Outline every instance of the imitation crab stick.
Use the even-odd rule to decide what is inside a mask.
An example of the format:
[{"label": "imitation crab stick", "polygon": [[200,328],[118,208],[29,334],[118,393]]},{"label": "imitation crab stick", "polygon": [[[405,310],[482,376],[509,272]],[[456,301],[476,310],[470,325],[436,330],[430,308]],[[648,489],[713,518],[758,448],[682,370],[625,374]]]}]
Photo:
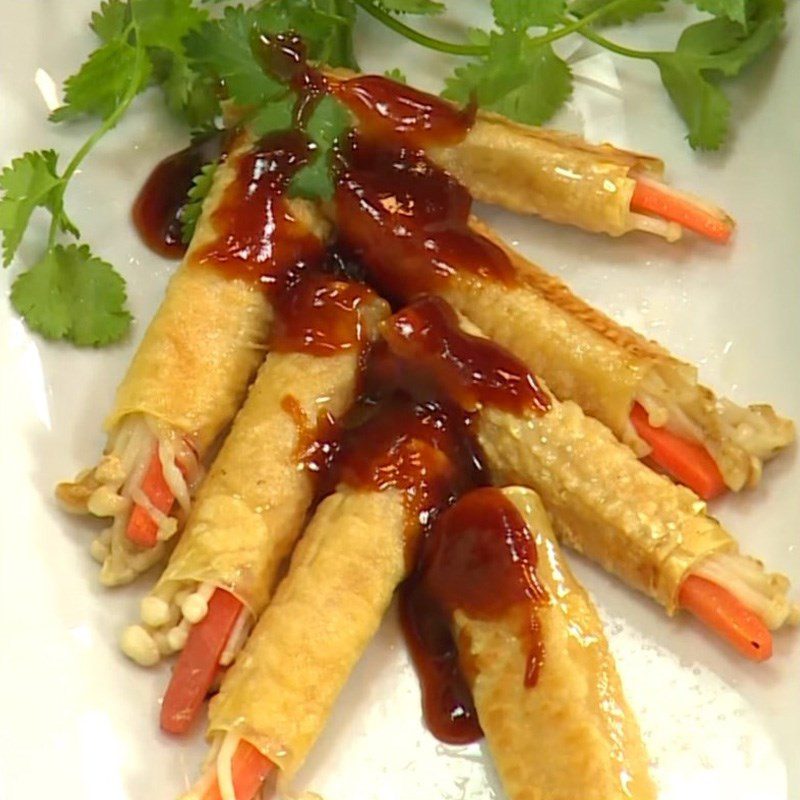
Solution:
[{"label": "imitation crab stick", "polygon": [[648,213],[676,223],[718,243],[724,244],[729,240],[733,230],[733,221],[723,212],[692,196],[672,189],[657,181],[639,177],[637,179],[630,205],[631,211]]},{"label": "imitation crab stick", "polygon": [[210,599],[206,615],[192,627],[178,660],[163,700],[160,721],[161,729],[169,733],[184,734],[191,726],[215,678],[223,652],[243,607],[240,600],[226,590],[216,589]]},{"label": "imitation crab stick", "polygon": [[[141,490],[147,497],[154,508],[165,514],[169,512],[175,500],[174,496],[165,479],[157,447],[153,453],[141,483]],[[134,504],[126,530],[127,537],[132,541],[142,547],[153,547],[157,543],[158,525],[145,506]]]},{"label": "imitation crab stick", "polygon": [[650,458],[677,480],[690,488],[704,500],[709,500],[725,492],[726,486],[717,464],[707,450],[700,444],[679,436],[663,427],[655,427],[650,424],[646,410],[640,404],[634,404],[631,416],[631,421],[637,433],[651,448]]},{"label": "imitation crab stick", "polygon": [[721,636],[747,658],[754,661],[765,661],[772,656],[772,635],[758,615],[744,605],[729,591],[713,582],[695,575],[691,575],[685,579],[680,588],[679,601],[681,606],[692,613]]},{"label": "imitation crab stick", "polygon": [[[238,741],[229,765],[229,778],[235,800],[252,800],[257,794],[267,777],[274,768],[274,764],[265,756],[244,739]],[[225,797],[220,786],[220,780],[216,766],[212,765],[194,789],[184,796],[183,800],[226,800],[230,793]]]}]

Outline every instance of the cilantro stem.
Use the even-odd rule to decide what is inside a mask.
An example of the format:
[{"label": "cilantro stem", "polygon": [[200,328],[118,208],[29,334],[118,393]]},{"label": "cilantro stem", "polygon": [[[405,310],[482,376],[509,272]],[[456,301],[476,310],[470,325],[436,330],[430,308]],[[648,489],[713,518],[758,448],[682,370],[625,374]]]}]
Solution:
[{"label": "cilantro stem", "polygon": [[463,56],[480,56],[487,54],[487,48],[482,45],[461,44],[448,42],[426,35],[408,26],[374,3],[370,0],[355,0],[356,4],[367,13],[386,26],[410,40],[424,47],[440,52]]},{"label": "cilantro stem", "polygon": [[581,29],[579,32],[581,36],[610,51],[623,56],[636,59],[652,60],[652,57],[657,53],[650,51],[644,51],[632,49],[611,41],[589,29]]},{"label": "cilantro stem", "polygon": [[54,245],[60,226],[60,220],[62,213],[64,195],[68,184],[84,159],[102,137],[116,125],[127,110],[139,91],[141,80],[141,73],[146,53],[145,48],[139,44],[137,39],[135,60],[130,83],[120,101],[113,111],[84,143],[74,155],[68,164],[62,175],[48,234],[48,249]]},{"label": "cilantro stem", "polygon": [[629,0],[612,0],[612,1],[590,13],[583,17],[577,18],[571,21],[567,18],[563,20],[564,24],[560,27],[553,30],[548,33],[538,37],[531,37],[530,42],[533,44],[540,45],[552,42],[576,32],[582,32],[583,28],[587,27],[613,10],[617,7],[629,2]]}]

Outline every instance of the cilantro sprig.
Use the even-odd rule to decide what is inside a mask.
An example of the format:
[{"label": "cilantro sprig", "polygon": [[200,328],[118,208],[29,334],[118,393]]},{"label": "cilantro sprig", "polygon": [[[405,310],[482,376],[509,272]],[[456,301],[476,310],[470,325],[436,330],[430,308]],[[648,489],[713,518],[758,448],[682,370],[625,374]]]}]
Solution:
[{"label": "cilantro sprig", "polygon": [[687,127],[689,144],[696,149],[717,150],[727,138],[731,105],[721,85],[722,78],[733,78],[773,44],[784,28],[784,0],[689,0],[700,9],[716,17],[685,28],[674,51],[647,51],[619,45],[597,32],[598,27],[625,23],[663,10],[666,0],[544,0],[529,4],[515,0],[491,0],[495,30],[470,32],[467,43],[443,41],[421,33],[388,12],[391,4],[377,0],[354,0],[360,8],[398,33],[420,45],[447,54],[470,57],[468,64],[456,67],[446,82],[444,96],[461,102],[475,95],[480,105],[525,123],[540,124],[548,120],[572,93],[572,79],[568,66],[552,50],[553,41],[577,34],[618,55],[639,60],[649,60],[657,66],[664,86]]},{"label": "cilantro sprig", "polygon": [[[103,0],[89,23],[100,42],[77,72],[64,82],[64,105],[52,112],[51,121],[62,124],[86,117],[98,119],[98,127],[61,170],[59,156],[52,150],[26,152],[0,172],[0,226],[3,266],[16,258],[32,217],[42,213],[51,215],[45,248],[12,285],[11,302],[31,328],[52,339],[65,339],[79,345],[104,345],[121,339],[131,327],[123,280],[108,263],[92,253],[67,213],[64,200],[71,180],[99,140],[115,127],[141,92],[154,85],[161,91],[167,108],[195,132],[206,133],[221,125],[223,100],[237,109],[237,115],[257,136],[292,125],[295,96],[289,87],[263,69],[252,45],[259,35],[293,31],[304,37],[312,61],[358,70],[352,35],[358,11],[367,14],[404,38],[457,60],[442,94],[460,103],[475,98],[479,105],[532,125],[546,122],[572,94],[572,76],[568,65],[552,48],[557,39],[580,36],[620,56],[655,64],[668,95],[687,125],[689,145],[698,149],[715,149],[725,143],[732,111],[723,86],[771,47],[784,29],[784,0],[685,0],[712,17],[684,29],[673,51],[641,50],[609,40],[603,29],[661,12],[669,0],[490,0],[494,23],[490,30],[467,30],[462,41],[444,41],[415,28],[412,15],[438,15],[446,9],[441,0],[266,0],[248,5],[218,0]],[[331,164],[334,142],[352,122],[344,108],[334,98],[324,98],[306,124],[313,158],[291,181],[290,194],[314,199],[329,197],[332,190]],[[213,176],[213,165],[207,165],[195,180],[183,217],[185,239],[191,236]],[[386,75],[405,81],[396,64],[388,63]]]}]

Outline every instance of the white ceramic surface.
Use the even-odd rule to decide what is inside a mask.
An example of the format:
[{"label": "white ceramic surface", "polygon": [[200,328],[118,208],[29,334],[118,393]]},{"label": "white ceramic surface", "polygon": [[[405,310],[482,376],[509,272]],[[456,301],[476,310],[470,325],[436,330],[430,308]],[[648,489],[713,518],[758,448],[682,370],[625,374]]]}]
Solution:
[{"label": "white ceramic surface", "polygon": [[[136,325],[125,344],[100,351],[81,351],[32,336],[0,300],[0,520],[0,799],[108,800],[172,798],[194,777],[204,748],[200,734],[185,743],[170,742],[157,729],[158,705],[169,667],[144,672],[124,659],[115,645],[119,629],[133,617],[146,581],[115,592],[102,589],[88,551],[91,523],[66,516],[53,504],[52,484],[94,461],[103,444],[100,421],[174,265],[149,253],[138,240],[129,222],[130,201],[153,163],[182,144],[183,135],[150,93],[92,155],[67,195],[70,212],[93,247],[126,274]],[[798,115],[796,77],[800,72],[800,40],[788,39],[733,87],[735,132],[723,154],[694,154],[683,141],[683,127],[662,93],[654,68],[571,51],[581,78],[570,106],[555,123],[666,158],[670,181],[718,200],[741,223],[732,246],[722,249],[690,237],[674,247],[641,235],[615,241],[488,209],[485,215],[522,251],[559,274],[591,302],[700,365],[705,381],[741,402],[769,401],[786,414],[800,420],[800,316]],[[628,695],[641,723],[664,800],[795,800],[800,797],[800,635],[780,632],[772,662],[755,666],[740,660],[688,618],[668,620],[657,606],[630,592],[584,561],[572,561],[603,612]],[[503,797],[482,746],[454,748],[439,745],[420,724],[419,692],[392,614],[359,666],[297,784],[333,800]],[[69,156],[90,127],[56,128],[45,121],[48,99],[94,44],[85,23],[95,0],[0,0],[0,165],[24,150],[50,146]],[[718,502],[713,509],[751,551],[800,580],[798,461],[793,450],[769,466],[759,489]],[[364,66],[380,69],[400,63],[414,82],[433,87],[444,66],[438,57],[404,45],[364,23],[359,36]],[[680,3],[651,27],[653,40],[668,40],[687,11]],[[39,244],[30,237],[11,272],[0,277],[4,296],[13,273],[34,256]],[[790,7],[789,33],[800,25],[800,4]],[[446,21],[434,24],[452,35]]]}]

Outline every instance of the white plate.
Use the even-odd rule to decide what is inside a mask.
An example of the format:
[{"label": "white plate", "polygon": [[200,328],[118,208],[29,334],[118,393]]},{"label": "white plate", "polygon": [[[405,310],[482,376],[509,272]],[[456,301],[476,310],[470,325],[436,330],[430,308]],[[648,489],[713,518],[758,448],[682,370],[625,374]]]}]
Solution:
[{"label": "white plate", "polygon": [[[93,152],[68,194],[69,209],[90,244],[125,273],[136,324],[128,342],[103,351],[80,351],[31,336],[2,300],[0,307],[1,442],[0,664],[0,798],[62,797],[71,800],[173,798],[196,774],[204,748],[200,734],[187,743],[172,742],[157,731],[158,705],[169,667],[146,672],[130,664],[116,649],[117,632],[133,617],[145,583],[114,592],[101,589],[88,550],[92,525],[59,512],[51,498],[54,482],[93,462],[104,444],[99,424],[174,265],[147,252],[131,228],[128,211],[135,192],[155,161],[182,145],[183,135],[152,94],[140,99],[130,117]],[[724,154],[694,155],[650,65],[595,59],[579,67],[593,82],[582,83],[557,123],[665,157],[671,182],[718,200],[741,224],[732,246],[722,249],[690,237],[674,247],[639,235],[616,241],[488,210],[490,220],[528,255],[560,274],[591,302],[700,365],[705,381],[741,402],[767,401],[800,420],[800,319],[799,313],[800,167],[797,158],[796,76],[800,73],[800,42],[795,37],[758,64],[735,87],[735,132]],[[685,617],[669,621],[658,607],[622,587],[587,562],[572,561],[602,610],[628,695],[642,725],[663,800],[796,800],[800,795],[800,726],[799,635],[781,631],[771,663],[748,665]],[[422,727],[417,686],[393,618],[389,619],[342,696],[329,725],[297,783],[333,800],[503,797],[482,747],[454,748],[439,745]],[[0,30],[0,164],[25,150],[50,146],[69,156],[90,127],[57,128],[45,122],[48,84],[70,74],[95,43],[85,24],[96,0],[3,2]],[[800,466],[792,451],[769,466],[761,488],[717,503],[714,510],[750,551],[799,579]],[[415,82],[434,87],[444,67],[437,56],[400,44],[368,24],[360,30],[364,65],[378,69],[401,64]],[[679,7],[653,26],[654,36],[667,36],[686,11]],[[21,250],[19,263],[29,262],[40,244],[31,238]],[[800,22],[800,4],[791,4],[789,29]],[[621,91],[595,87],[618,78]],[[378,60],[391,51],[391,64]]]}]

